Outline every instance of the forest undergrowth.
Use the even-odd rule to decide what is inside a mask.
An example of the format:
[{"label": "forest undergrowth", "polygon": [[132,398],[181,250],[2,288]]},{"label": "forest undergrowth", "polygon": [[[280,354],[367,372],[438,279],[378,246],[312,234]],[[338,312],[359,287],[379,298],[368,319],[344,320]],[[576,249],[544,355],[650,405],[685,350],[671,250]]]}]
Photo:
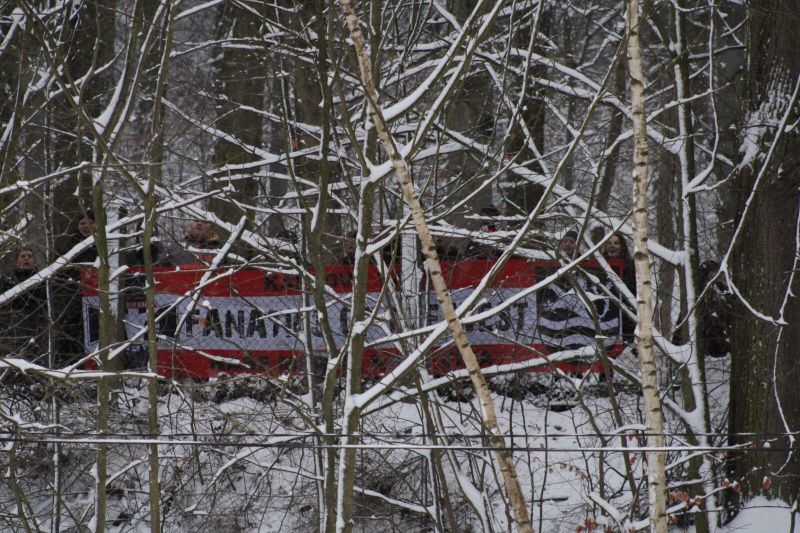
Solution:
[{"label": "forest undergrowth", "polygon": [[[307,386],[297,377],[276,378],[223,376],[211,381],[162,382],[159,391],[159,430],[163,524],[172,531],[310,531],[320,521],[316,466],[322,446]],[[597,494],[620,510],[637,504],[646,511],[645,490],[632,494],[616,435],[643,430],[641,395],[623,375],[638,372],[635,357],[627,350],[619,359],[610,383],[602,374],[558,375],[549,372],[496,375],[490,382],[500,419],[531,502],[531,513],[539,531],[571,532],[587,524],[617,532],[618,524],[595,502]],[[427,465],[433,442],[450,461],[443,461],[453,511],[462,531],[482,531],[480,513],[485,512],[495,527],[508,527],[496,474],[486,461],[486,434],[481,427],[477,401],[468,382],[456,382],[427,396],[441,417],[435,435],[427,431],[418,402],[399,400],[364,417],[358,457],[356,531],[434,531],[430,511],[435,502]],[[53,485],[60,482],[59,518],[61,530],[80,529],[91,514],[95,436],[84,429],[96,414],[95,389],[90,382],[66,389],[32,378],[7,376],[0,398],[6,432],[15,436],[6,442],[0,459],[13,481],[0,487],[0,530],[24,530],[16,505],[23,504],[29,523],[48,530],[54,517]],[[108,530],[129,532],[148,531],[148,420],[147,383],[142,379],[122,378],[112,387],[109,426]],[[726,425],[727,358],[709,361],[709,381],[713,426],[722,430]],[[673,492],[679,491],[687,473],[679,465],[668,472]],[[685,446],[679,423],[668,420],[672,446]],[[641,456],[634,451],[629,455],[638,484],[643,478]],[[680,390],[671,384],[674,376],[660,376],[665,396],[677,396]],[[462,476],[468,477],[484,496],[457,489]],[[615,423],[612,403],[616,405],[624,419],[623,429]],[[644,444],[642,437],[627,443],[632,450]],[[482,501],[488,508],[475,512]]]}]

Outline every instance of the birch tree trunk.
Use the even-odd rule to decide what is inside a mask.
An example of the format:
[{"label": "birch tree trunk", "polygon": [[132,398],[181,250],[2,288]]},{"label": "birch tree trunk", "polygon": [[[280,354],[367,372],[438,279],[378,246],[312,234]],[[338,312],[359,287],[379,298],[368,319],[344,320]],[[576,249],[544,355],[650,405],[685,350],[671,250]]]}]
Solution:
[{"label": "birch tree trunk", "polygon": [[[97,284],[99,300],[99,322],[98,369],[102,372],[106,371],[109,361],[109,348],[112,343],[114,321],[110,303],[109,260],[109,250],[106,227],[107,223],[103,194],[103,185],[105,181],[105,173],[100,171],[92,192],[97,225],[95,236],[99,265],[97,269]],[[107,438],[109,430],[109,377],[102,376],[97,379],[97,409],[96,428],[97,438],[101,440],[96,447],[94,511],[92,531],[99,533],[105,532],[105,522],[107,511],[107,495],[108,445],[102,440]]]},{"label": "birch tree trunk", "polygon": [[[435,246],[413,184],[410,168],[399,152],[382,114],[372,79],[372,71],[358,19],[350,0],[341,0],[340,4],[346,16],[359,64],[359,69],[370,111],[370,115],[380,139],[391,160],[401,186],[405,202],[409,205],[416,230],[421,242],[428,272],[446,321],[480,400],[483,423],[490,436],[489,440],[494,448],[509,498],[519,530],[524,533],[532,532],[531,521],[511,454],[506,450],[506,443],[501,434],[489,389],[465,331],[457,315],[442,274]],[[340,517],[344,521],[350,517]]]},{"label": "birch tree trunk", "polygon": [[[633,199],[634,203],[633,222],[634,257],[636,281],[638,324],[637,331],[637,341],[640,357],[642,387],[645,406],[645,418],[648,432],[647,445],[651,448],[662,448],[664,444],[663,433],[664,429],[663,416],[658,387],[657,374],[653,346],[653,310],[650,262],[647,244],[648,234],[648,208],[647,191],[648,157],[643,73],[640,53],[638,0],[628,0],[626,18],[628,35],[627,52],[629,71],[634,137]],[[665,451],[647,451],[647,463],[651,532],[667,533]]]}]

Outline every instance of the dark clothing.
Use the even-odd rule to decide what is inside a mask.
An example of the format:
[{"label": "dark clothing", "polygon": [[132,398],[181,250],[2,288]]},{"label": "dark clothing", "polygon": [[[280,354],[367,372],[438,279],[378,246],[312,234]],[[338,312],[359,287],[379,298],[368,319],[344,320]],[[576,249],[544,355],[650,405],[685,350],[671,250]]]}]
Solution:
[{"label": "dark clothing", "polygon": [[[17,296],[0,311],[0,352],[4,355],[8,354],[23,355],[27,353],[32,354],[40,351],[41,345],[41,338],[47,324],[46,289],[42,283]],[[16,270],[12,275],[0,277],[0,292],[4,292],[20,284],[32,276],[36,271],[28,271]]]},{"label": "dark clothing", "polygon": [[179,266],[203,264],[209,264],[217,254],[221,244],[218,240],[200,242],[187,239],[183,247],[176,243],[166,246],[159,253],[160,261],[164,262],[166,266]]},{"label": "dark clothing", "polygon": [[[81,271],[81,266],[71,265],[65,268],[54,278],[53,299],[54,318],[53,329],[56,336],[56,344],[55,365],[60,366],[73,363],[85,354]],[[63,256],[86,238],[76,231],[56,244],[56,251]],[[97,250],[95,244],[92,245],[71,259],[71,263],[93,264],[97,257]]]},{"label": "dark clothing", "polygon": [[[623,259],[622,272],[620,276],[623,283],[630,292],[636,297],[636,282],[635,269],[633,261],[629,259]],[[622,327],[622,338],[625,343],[631,343],[635,341],[634,335],[636,324],[636,320],[630,317],[624,308],[616,308],[621,313]],[[620,291],[618,295],[620,300],[625,308],[629,307],[627,304],[628,301]],[[605,259],[614,261],[614,259],[607,258]],[[619,274],[619,271],[615,268],[614,270]],[[616,259],[618,262],[620,259]]]},{"label": "dark clothing", "polygon": [[[150,246],[152,261],[154,267],[171,267],[175,266],[171,260],[168,254],[164,252],[162,244],[158,242],[152,242]],[[144,266],[144,248],[142,245],[138,245],[135,249],[128,251],[125,255],[124,260],[124,264],[133,267]]]},{"label": "dark clothing", "polygon": [[355,254],[348,254],[346,253],[341,255],[336,258],[336,264],[341,265],[355,265]]},{"label": "dark clothing", "polygon": [[[64,255],[75,246],[82,242],[85,238],[77,232],[75,232],[56,244],[56,250],[60,256]],[[96,247],[94,244],[70,260],[74,263],[93,263],[97,258],[97,252]]]},{"label": "dark clothing", "polygon": [[634,264],[632,260],[623,260],[623,272],[621,278],[623,282],[630,292],[634,295],[636,295],[636,281],[635,268]]},{"label": "dark clothing", "polygon": [[[442,245],[436,247],[437,255],[440,261],[456,261],[460,259],[460,252],[458,248],[454,246]],[[424,261],[424,256],[422,256],[422,257]]]},{"label": "dark clothing", "polygon": [[82,295],[80,271],[76,266],[65,269],[53,278],[53,307],[54,311],[53,324],[53,330],[56,337],[56,344],[55,365],[60,366],[73,363],[85,354]]},{"label": "dark clothing", "polygon": [[[722,287],[716,284],[707,288],[701,299],[697,303],[697,327],[700,334],[702,354],[712,357],[723,357],[730,352],[730,339],[732,323],[733,296]],[[680,345],[688,342],[685,313],[681,313],[678,322],[681,327],[676,328],[672,338],[672,343]]]},{"label": "dark clothing", "polygon": [[497,259],[501,256],[503,251],[498,244],[489,244],[473,242],[470,242],[464,253],[464,259]]},{"label": "dark clothing", "polygon": [[731,294],[715,285],[709,287],[700,302],[700,323],[705,354],[712,357],[724,357],[730,350],[730,341],[732,310]]}]

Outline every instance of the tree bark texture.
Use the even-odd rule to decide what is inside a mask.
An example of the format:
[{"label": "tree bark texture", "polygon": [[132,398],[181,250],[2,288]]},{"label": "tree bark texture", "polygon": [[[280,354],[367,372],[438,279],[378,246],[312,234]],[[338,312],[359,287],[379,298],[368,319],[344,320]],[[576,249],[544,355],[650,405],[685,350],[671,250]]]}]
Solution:
[{"label": "tree bark texture", "polygon": [[[217,28],[221,38],[230,40],[232,44],[221,53],[216,64],[217,76],[215,85],[217,101],[216,106],[217,115],[216,126],[230,138],[218,139],[214,148],[213,157],[214,163],[219,167],[240,165],[258,159],[250,147],[259,147],[262,141],[263,121],[260,114],[247,110],[263,108],[265,75],[264,54],[254,48],[261,32],[262,20],[256,8],[244,9],[234,2],[224,2]],[[214,187],[229,190],[224,197],[212,200],[210,207],[226,221],[233,223],[242,216],[241,205],[247,205],[258,197],[258,182],[253,179],[229,179],[239,173],[234,169],[215,176]]]},{"label": "tree bark texture", "polygon": [[[71,29],[65,34],[70,35],[70,43],[64,47],[63,57],[59,58],[65,66],[64,75],[70,80],[77,80],[99,67],[111,61],[114,54],[116,0],[90,0],[81,5],[77,16],[64,23]],[[92,136],[85,129],[74,105],[67,102],[65,97],[61,97],[52,121],[60,126],[54,132],[52,146],[57,168],[69,167],[91,159],[91,142],[85,140],[83,136]],[[86,171],[72,175],[54,188],[54,200],[58,208],[54,212],[54,226],[59,233],[67,233],[72,220],[91,205],[91,179]],[[91,116],[97,116],[107,101],[110,78],[108,74],[92,74],[81,84],[80,105]],[[78,204],[74,201],[76,188],[80,191]]]},{"label": "tree bark texture", "polygon": [[416,230],[421,242],[429,275],[444,315],[480,400],[482,417],[492,446],[496,448],[496,454],[508,496],[519,530],[524,533],[533,532],[525,497],[521,488],[512,456],[506,449],[506,444],[499,427],[492,399],[487,383],[455,309],[444,280],[432,236],[428,228],[421,205],[414,189],[410,168],[399,152],[382,114],[372,80],[372,72],[359,22],[350,0],[341,0],[340,4],[345,14],[356,52],[361,76],[373,123],[392,163],[403,191],[403,196],[411,211]]},{"label": "tree bark texture", "polygon": [[[648,234],[648,202],[647,198],[648,170],[648,156],[644,91],[644,77],[642,69],[639,35],[640,25],[638,0],[628,0],[626,13],[628,38],[627,51],[634,133],[633,190],[634,207],[633,216],[634,258],[636,277],[637,309],[638,318],[637,337],[641,368],[641,377],[645,408],[645,419],[648,433],[647,442],[648,447],[659,448],[664,446],[664,433],[663,413],[659,396],[657,372],[653,347],[653,310],[650,259],[647,246]],[[647,464],[651,531],[657,533],[667,533],[665,451],[647,451]]]},{"label": "tree bark texture", "polygon": [[[800,429],[800,403],[797,399],[797,385],[800,381],[800,367],[797,360],[800,335],[800,284],[798,278],[798,219],[800,207],[800,137],[796,126],[790,132],[779,125],[796,123],[800,114],[798,99],[800,60],[796,39],[800,16],[797,1],[766,0],[751,2],[748,21],[750,55],[747,65],[747,93],[740,130],[742,147],[757,147],[757,156],[741,165],[733,193],[738,199],[737,223],[741,233],[735,237],[729,263],[731,279],[749,305],[739,299],[733,309],[730,427],[732,444],[763,448],[734,455],[729,473],[742,485],[742,494],[733,499],[743,501],[761,493],[795,501],[800,493],[800,458],[796,437],[784,435]],[[753,309],[776,320],[755,316]],[[767,444],[776,451],[762,450]]]}]

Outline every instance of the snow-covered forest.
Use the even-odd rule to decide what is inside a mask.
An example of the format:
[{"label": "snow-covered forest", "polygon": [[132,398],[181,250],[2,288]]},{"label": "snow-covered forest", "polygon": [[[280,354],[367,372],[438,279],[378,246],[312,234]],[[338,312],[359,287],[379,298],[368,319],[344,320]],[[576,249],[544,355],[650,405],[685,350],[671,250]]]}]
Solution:
[{"label": "snow-covered forest", "polygon": [[800,531],[800,364],[800,74],[798,0],[700,1],[388,0],[0,0],[0,531],[461,532]]}]

